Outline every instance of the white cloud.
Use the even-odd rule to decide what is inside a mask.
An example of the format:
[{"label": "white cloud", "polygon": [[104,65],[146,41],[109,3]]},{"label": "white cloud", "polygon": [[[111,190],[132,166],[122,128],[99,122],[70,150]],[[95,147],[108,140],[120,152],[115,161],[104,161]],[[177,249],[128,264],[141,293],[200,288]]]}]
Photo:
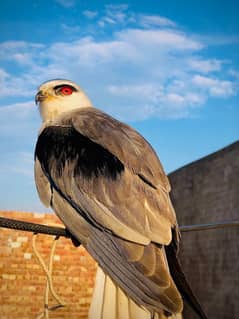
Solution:
[{"label": "white cloud", "polygon": [[203,48],[203,44],[191,38],[184,33],[177,30],[169,30],[167,29],[163,30],[159,29],[157,30],[153,29],[149,30],[133,29],[128,29],[119,33],[118,34],[119,39],[129,43],[133,43],[143,47],[146,49],[148,44],[150,47],[154,46],[161,51],[172,50],[184,50],[182,51],[191,50],[199,50]]},{"label": "white cloud", "polygon": [[89,19],[94,19],[98,14],[98,12],[96,11],[86,10],[82,12],[84,16],[85,16]]},{"label": "white cloud", "polygon": [[[106,23],[111,24],[115,24],[118,22],[114,19],[112,18],[105,16],[107,17],[102,18],[102,20],[98,23],[102,24],[103,27]],[[103,25],[102,23],[103,21]]]},{"label": "white cloud", "polygon": [[[141,62],[146,63],[149,57],[151,59],[150,64],[153,69],[156,63],[159,68],[162,59],[170,60],[170,53],[184,52],[188,50],[191,51],[196,51],[202,48],[202,44],[191,39],[184,34],[177,31],[163,30],[152,30],[128,29],[120,32],[116,32],[112,40],[104,41],[98,41],[91,37],[86,37],[79,40],[67,43],[56,43],[47,49],[46,53],[51,60],[62,65],[66,61],[70,61],[74,60],[74,64],[82,65],[90,67],[104,63],[108,64],[113,62],[117,64],[117,63],[129,61],[135,64]],[[144,66],[138,65],[139,69]]]},{"label": "white cloud", "polygon": [[230,75],[239,80],[239,70],[230,69],[229,72]]},{"label": "white cloud", "polygon": [[223,63],[223,61],[216,59],[205,59],[194,57],[195,58],[190,58],[188,61],[189,67],[191,67],[191,69],[206,74],[215,71],[220,71]]},{"label": "white cloud", "polygon": [[193,83],[200,88],[205,89],[209,91],[210,95],[217,97],[228,97],[235,94],[235,89],[232,81],[219,80],[219,79],[212,78],[199,75],[195,75],[192,80]]},{"label": "white cloud", "polygon": [[44,44],[21,41],[6,41],[1,43],[0,44],[0,62],[4,63],[10,61],[10,62],[15,64],[16,67],[23,66],[23,65],[27,66],[31,66],[36,63],[37,63],[38,57],[39,52],[45,48]]},{"label": "white cloud", "polygon": [[24,118],[29,115],[29,114],[32,110],[34,106],[34,102],[32,101],[27,101],[29,102],[17,103],[8,105],[0,107],[0,120],[3,121],[3,117],[5,116],[9,116],[10,117],[14,115],[20,118]]},{"label": "white cloud", "polygon": [[175,27],[176,25],[173,21],[164,17],[157,15],[141,15],[140,18],[140,24],[144,26],[150,27],[151,26],[171,27]]},{"label": "white cloud", "polygon": [[7,97],[27,97],[31,96],[33,92],[29,82],[24,80],[24,79],[28,78],[23,75],[22,77],[15,77],[7,73],[4,77],[0,77],[0,94],[2,98]]},{"label": "white cloud", "polygon": [[[134,116],[138,119],[144,119],[152,115],[165,118],[182,118],[189,115],[191,110],[194,108],[198,108],[205,100],[204,96],[196,92],[190,92],[188,88],[184,94],[179,87],[177,91],[165,86],[160,85],[156,83],[152,83],[147,85],[135,85],[109,86],[108,90],[110,94],[120,97],[120,100],[124,109],[123,117],[127,118],[126,115],[126,109],[128,112],[132,112],[132,104],[137,105],[138,117],[136,113]],[[129,105],[130,107],[126,106]]]},{"label": "white cloud", "polygon": [[108,25],[112,25],[116,26],[125,25],[130,22],[135,21],[134,16],[136,15],[128,11],[128,6],[127,4],[123,4],[117,5],[110,4],[105,6],[104,14],[98,21],[98,25],[103,28],[107,26]]},{"label": "white cloud", "polygon": [[0,69],[0,83],[10,76],[4,69]]},{"label": "white cloud", "polygon": [[[138,15],[129,11],[127,5],[123,6],[107,6],[104,12],[104,16],[95,15],[91,12],[82,12],[86,16],[94,18],[95,36],[79,36],[77,40],[65,42],[58,42],[47,45],[13,41],[0,44],[3,53],[0,58],[19,68],[17,76],[8,69],[0,68],[0,95],[11,97],[28,97],[33,99],[37,87],[41,82],[53,78],[71,78],[87,89],[96,106],[102,107],[114,115],[124,116],[126,112],[131,112],[130,119],[145,118],[152,116],[177,118],[190,115],[193,109],[203,105],[208,98],[217,97],[229,97],[237,92],[235,81],[226,79],[229,73],[225,71],[229,63],[213,57],[209,59],[204,57],[204,49],[206,45],[201,38],[182,31],[172,20],[156,15]],[[104,38],[97,36],[97,22],[112,29],[112,34]],[[80,30],[78,25],[61,25],[65,32],[76,33]],[[229,74],[236,77],[234,71]],[[130,27],[125,26],[130,22]],[[145,28],[141,25],[145,22]]]},{"label": "white cloud", "polygon": [[79,33],[80,31],[80,27],[78,26],[74,26],[68,25],[63,23],[62,25],[61,23],[61,27],[63,31],[64,32],[68,34],[70,34]]},{"label": "white cloud", "polygon": [[[185,111],[187,108],[196,107],[204,102],[204,97],[197,93],[189,92],[184,94],[184,93],[178,94],[180,93],[169,93],[163,96],[161,100],[165,102],[165,106],[167,109],[167,105],[174,105],[172,106],[176,109],[178,108]],[[174,115],[177,117],[177,114]]]},{"label": "white cloud", "polygon": [[107,15],[103,17],[98,21],[98,25],[101,27],[104,27],[108,25],[112,25],[116,26],[120,24],[123,24],[126,17],[127,16],[123,13],[119,12],[111,15]]},{"label": "white cloud", "polygon": [[4,50],[16,50],[28,48],[30,47],[35,48],[40,48],[44,47],[44,45],[39,43],[35,43],[23,41],[6,41],[1,43],[0,42],[0,47],[1,51]]},{"label": "white cloud", "polygon": [[154,93],[155,95],[155,86],[150,84],[143,84],[139,85],[125,85],[119,86],[111,85],[108,87],[108,91],[112,94],[118,96],[123,96],[132,97],[132,96],[140,99],[145,98],[150,98]]}]

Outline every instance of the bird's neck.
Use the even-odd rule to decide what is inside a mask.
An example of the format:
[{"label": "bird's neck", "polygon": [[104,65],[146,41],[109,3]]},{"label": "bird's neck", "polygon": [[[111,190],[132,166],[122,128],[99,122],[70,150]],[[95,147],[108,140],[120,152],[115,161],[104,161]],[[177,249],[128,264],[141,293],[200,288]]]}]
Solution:
[{"label": "bird's neck", "polygon": [[57,118],[65,113],[69,112],[75,109],[80,109],[93,106],[91,102],[86,96],[82,96],[81,99],[71,99],[73,100],[68,99],[67,101],[63,99],[62,100],[58,99],[49,99],[40,103],[39,108],[43,123],[55,121]]}]

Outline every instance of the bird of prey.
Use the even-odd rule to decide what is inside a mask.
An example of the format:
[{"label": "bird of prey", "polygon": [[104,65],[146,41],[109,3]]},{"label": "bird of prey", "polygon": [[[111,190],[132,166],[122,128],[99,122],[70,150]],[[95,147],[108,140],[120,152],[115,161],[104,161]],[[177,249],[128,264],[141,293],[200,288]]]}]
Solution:
[{"label": "bird of prey", "polygon": [[92,106],[91,102],[78,85],[68,80],[52,80],[41,84],[36,99],[43,122],[38,138],[35,150],[35,180],[40,199],[47,206],[51,206],[62,221],[74,239],[80,242],[97,262],[99,266],[89,317],[93,319],[141,319],[177,317],[183,311],[183,300],[188,302],[201,319],[207,318],[186,280],[177,257],[179,240],[180,236],[176,216],[169,197],[170,185],[159,160],[155,152],[148,142],[135,130]]}]

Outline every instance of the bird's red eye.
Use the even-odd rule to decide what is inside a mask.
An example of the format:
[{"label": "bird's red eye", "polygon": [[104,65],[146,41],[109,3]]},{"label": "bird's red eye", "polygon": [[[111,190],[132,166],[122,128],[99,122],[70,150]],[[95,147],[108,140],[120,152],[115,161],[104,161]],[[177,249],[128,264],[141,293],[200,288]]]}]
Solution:
[{"label": "bird's red eye", "polygon": [[60,90],[60,92],[64,95],[71,95],[73,91],[73,89],[71,87],[67,86],[63,86]]}]

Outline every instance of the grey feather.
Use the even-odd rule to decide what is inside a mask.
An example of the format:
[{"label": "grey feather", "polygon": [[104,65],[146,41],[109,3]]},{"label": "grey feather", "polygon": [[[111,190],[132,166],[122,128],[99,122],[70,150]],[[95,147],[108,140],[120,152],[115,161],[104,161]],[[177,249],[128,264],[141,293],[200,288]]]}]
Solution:
[{"label": "grey feather", "polygon": [[164,251],[163,245],[168,245],[172,239],[172,227],[178,234],[176,217],[169,198],[170,185],[160,162],[152,148],[143,137],[130,127],[93,108],[84,108],[66,113],[55,121],[41,130],[36,147],[36,161],[35,172],[37,188],[41,199],[46,204],[51,205],[68,229],[85,247],[112,278],[136,303],[145,307],[150,311],[176,313],[182,310],[182,299],[171,277]]}]

